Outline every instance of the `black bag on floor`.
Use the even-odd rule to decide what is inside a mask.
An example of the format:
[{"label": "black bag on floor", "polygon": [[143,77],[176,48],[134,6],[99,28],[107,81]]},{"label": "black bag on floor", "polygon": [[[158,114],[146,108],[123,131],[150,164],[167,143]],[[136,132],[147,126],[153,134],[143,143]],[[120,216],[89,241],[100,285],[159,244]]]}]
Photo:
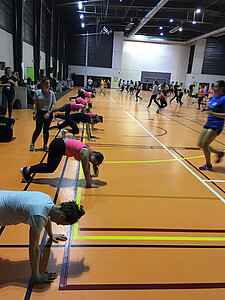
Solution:
[{"label": "black bag on floor", "polygon": [[13,109],[22,109],[22,105],[20,100],[18,99],[16,99],[13,105]]}]

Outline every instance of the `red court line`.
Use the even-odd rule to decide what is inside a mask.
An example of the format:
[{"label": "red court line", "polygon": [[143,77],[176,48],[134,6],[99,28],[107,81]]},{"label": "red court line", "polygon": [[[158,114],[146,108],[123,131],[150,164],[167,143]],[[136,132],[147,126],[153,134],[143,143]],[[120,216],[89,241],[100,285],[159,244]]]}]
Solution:
[{"label": "red court line", "polygon": [[216,230],[206,229],[174,229],[156,228],[79,228],[79,231],[103,231],[108,232],[106,231],[119,232],[117,231],[125,232],[123,231],[132,232],[188,232],[207,233],[225,233],[225,230],[215,229]]},{"label": "red court line", "polygon": [[218,289],[225,288],[225,283],[218,282],[220,283],[178,283],[156,284],[88,284],[72,285],[68,285],[64,287],[60,287],[59,290],[161,290],[182,289]]}]

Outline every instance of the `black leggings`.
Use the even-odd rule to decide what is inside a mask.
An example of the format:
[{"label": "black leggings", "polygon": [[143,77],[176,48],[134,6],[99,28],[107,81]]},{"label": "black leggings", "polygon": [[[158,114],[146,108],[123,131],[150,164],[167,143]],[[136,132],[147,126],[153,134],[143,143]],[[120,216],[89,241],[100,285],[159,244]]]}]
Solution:
[{"label": "black leggings", "polygon": [[65,112],[65,116],[69,115],[71,111],[71,104],[69,103],[62,106],[63,107],[53,109],[53,113],[56,112]]},{"label": "black leggings", "polygon": [[68,126],[69,126],[73,129],[72,130],[68,130],[69,132],[73,134],[77,134],[79,133],[79,129],[76,122],[69,116],[57,115],[58,118],[62,119],[66,120],[65,121],[57,126],[58,129],[62,129]]},{"label": "black leggings", "polygon": [[148,107],[150,107],[150,106],[152,102],[152,100],[156,103],[159,108],[160,104],[159,104],[156,99],[157,97],[157,93],[156,95],[152,95],[149,101]]},{"label": "black leggings", "polygon": [[5,108],[6,109],[8,105],[8,110],[9,118],[11,118],[12,114],[13,103],[14,95],[14,94],[9,93],[6,95],[7,94],[2,94],[2,105],[1,103],[2,108]]},{"label": "black leggings", "polygon": [[203,104],[202,102],[204,98],[205,97],[199,97],[198,100],[198,104],[199,110],[201,108],[200,105]]},{"label": "black leggings", "polygon": [[161,108],[161,109],[166,107],[167,105],[167,101],[166,100],[162,100],[160,99],[161,106],[160,104],[159,108]]},{"label": "black leggings", "polygon": [[36,116],[36,127],[34,132],[33,134],[32,141],[33,145],[36,141],[41,132],[43,126],[43,133],[44,141],[44,145],[48,145],[47,144],[49,137],[49,127],[51,123],[52,119],[52,112],[49,117],[49,118],[45,120],[44,117],[44,116],[47,112],[48,111],[39,110],[38,108]]},{"label": "black leggings", "polygon": [[179,93],[175,92],[174,96],[170,101],[171,103],[173,99],[177,98],[177,102],[178,100],[178,94]]},{"label": "black leggings", "polygon": [[35,165],[30,167],[30,173],[50,173],[54,172],[60,163],[60,162],[62,158],[65,154],[66,146],[64,140],[61,138],[56,138],[50,143],[48,156],[47,163],[43,163]]},{"label": "black leggings", "polygon": [[142,99],[143,98],[139,96],[140,90],[141,89],[137,89],[136,94],[136,100],[137,102],[138,98]]},{"label": "black leggings", "polygon": [[177,102],[181,103],[179,104],[182,105],[183,104],[181,100],[183,96],[183,93],[179,93],[177,98]]}]

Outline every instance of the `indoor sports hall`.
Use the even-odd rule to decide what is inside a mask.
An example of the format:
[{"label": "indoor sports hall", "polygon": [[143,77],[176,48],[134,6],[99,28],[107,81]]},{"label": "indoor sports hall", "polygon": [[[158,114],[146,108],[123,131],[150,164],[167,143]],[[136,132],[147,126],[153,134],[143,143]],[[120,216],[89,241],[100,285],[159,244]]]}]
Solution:
[{"label": "indoor sports hall", "polygon": [[[214,128],[205,126],[209,121],[209,115],[225,120],[225,90],[224,1],[140,1],[135,0],[69,1],[60,0],[26,1],[0,0],[0,107],[0,140],[4,119],[10,115],[10,90],[15,89],[13,102],[18,98],[22,108],[13,108],[11,119],[15,119],[12,140],[0,143],[0,299],[12,299],[99,300],[150,300],[202,300],[223,299],[225,294],[225,171],[223,155],[225,148],[224,129],[218,130],[210,141],[211,167],[207,163],[207,151],[199,141],[202,131],[212,129],[211,134],[215,133]],[[68,240],[53,242],[43,226],[37,247],[40,274],[57,274],[44,282],[38,282],[33,272],[31,249],[32,238],[29,220],[15,225],[6,225],[7,201],[2,197],[1,191],[28,192],[41,192],[51,197],[55,207],[69,201],[75,202],[80,209],[83,205],[86,214],[73,224],[64,224],[56,221],[46,213],[52,220],[52,233],[66,235]],[[58,139],[67,147],[69,140],[82,142],[90,150],[88,164],[90,168],[86,171],[82,152],[79,160],[65,150],[57,167],[50,172],[31,172],[33,165],[49,163],[52,150],[51,143]],[[50,95],[54,100],[49,107],[42,105],[45,115],[39,136],[34,141],[34,131],[38,124],[40,106]],[[102,153],[105,157],[99,165],[98,177],[90,177],[93,172],[91,155],[94,151]],[[88,121],[82,122],[76,121],[79,132],[73,133],[67,119],[77,114],[88,116]],[[103,117],[92,129],[88,113]],[[210,104],[221,98],[221,111],[212,110]],[[65,110],[55,111],[66,105],[70,107],[69,117]],[[46,145],[42,143],[47,127],[49,135]],[[19,74],[6,75],[7,66]],[[16,217],[18,202],[10,210]],[[2,115],[6,96],[8,97],[5,116]],[[73,112],[74,104],[80,105],[81,111]],[[86,104],[77,101],[84,96]],[[67,123],[62,130],[61,126],[64,119]],[[45,121],[52,118],[48,128]],[[32,95],[32,85],[36,86]],[[87,187],[87,177],[91,183]]]}]

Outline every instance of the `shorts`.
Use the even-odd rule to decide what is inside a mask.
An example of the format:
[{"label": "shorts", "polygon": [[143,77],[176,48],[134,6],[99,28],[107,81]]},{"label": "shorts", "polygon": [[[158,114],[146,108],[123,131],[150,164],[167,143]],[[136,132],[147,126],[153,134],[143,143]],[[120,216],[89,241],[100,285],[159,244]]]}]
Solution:
[{"label": "shorts", "polygon": [[215,131],[216,131],[217,135],[219,135],[222,131],[222,130],[218,128],[214,128],[206,125],[205,124],[203,128],[207,129],[211,129]]}]

